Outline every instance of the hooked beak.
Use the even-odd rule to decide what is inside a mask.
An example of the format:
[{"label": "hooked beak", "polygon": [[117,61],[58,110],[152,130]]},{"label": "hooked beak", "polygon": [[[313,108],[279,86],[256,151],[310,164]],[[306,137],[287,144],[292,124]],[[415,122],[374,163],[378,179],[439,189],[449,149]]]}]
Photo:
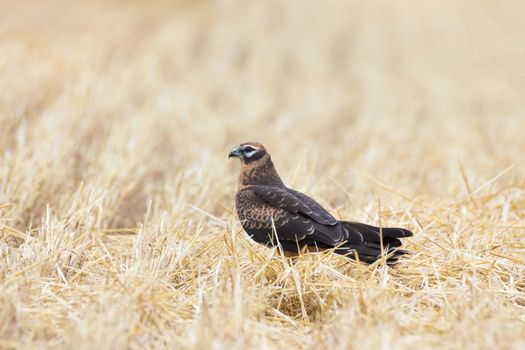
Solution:
[{"label": "hooked beak", "polygon": [[229,153],[228,158],[235,157],[240,158],[242,155],[238,147],[236,148]]}]

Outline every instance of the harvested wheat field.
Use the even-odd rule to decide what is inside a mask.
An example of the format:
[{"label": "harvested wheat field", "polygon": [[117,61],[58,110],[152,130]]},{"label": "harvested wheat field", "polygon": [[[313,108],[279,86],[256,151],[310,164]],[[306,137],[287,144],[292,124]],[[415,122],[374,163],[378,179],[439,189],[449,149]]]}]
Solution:
[{"label": "harvested wheat field", "polygon": [[[0,348],[11,349],[297,349],[525,349],[525,3],[521,1],[263,1],[130,1],[3,1],[0,10]],[[380,263],[367,266],[327,252],[286,259],[277,251],[255,244],[243,231],[233,209],[239,160],[228,160],[228,152],[244,140],[265,143],[287,185],[313,196],[337,218],[411,229],[415,235],[403,242],[412,253],[392,268]]]}]

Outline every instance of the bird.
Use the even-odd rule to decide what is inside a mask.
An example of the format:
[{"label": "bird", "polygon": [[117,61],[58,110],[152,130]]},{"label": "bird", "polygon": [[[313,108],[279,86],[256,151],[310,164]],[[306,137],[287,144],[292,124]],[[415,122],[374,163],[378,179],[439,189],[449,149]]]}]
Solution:
[{"label": "bird", "polygon": [[245,232],[255,241],[268,247],[277,247],[287,256],[296,256],[306,251],[320,251],[331,249],[336,253],[354,260],[370,264],[384,257],[388,265],[395,264],[407,251],[399,248],[402,244],[400,239],[414,235],[409,229],[378,227],[358,222],[338,220],[312,198],[298,191],[286,186],[277,172],[270,155],[260,142],[245,142],[233,149],[227,158],[239,158],[241,162],[241,170],[237,183],[237,190],[235,201],[237,215]]}]

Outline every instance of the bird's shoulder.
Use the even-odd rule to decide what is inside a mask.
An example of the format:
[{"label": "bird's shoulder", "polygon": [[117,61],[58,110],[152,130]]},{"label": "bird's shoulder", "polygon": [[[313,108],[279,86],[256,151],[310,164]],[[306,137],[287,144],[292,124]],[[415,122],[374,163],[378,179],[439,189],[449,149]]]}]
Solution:
[{"label": "bird's shoulder", "polygon": [[250,186],[238,191],[236,195],[236,205],[238,211],[255,213],[256,212],[263,216],[273,214],[280,210],[280,208],[274,206],[266,201],[257,194]]},{"label": "bird's shoulder", "polygon": [[310,197],[300,192],[284,186],[251,185],[246,187],[244,196],[253,198],[258,197],[257,201],[261,200],[276,208],[280,208],[292,213],[299,213],[323,225],[335,225],[339,222],[333,216],[318,203]]},{"label": "bird's shoulder", "polygon": [[236,210],[239,218],[242,224],[245,229],[271,229],[273,222],[281,223],[282,220],[286,220],[287,212],[281,208],[273,206],[258,196],[255,192],[248,188],[246,188],[237,192],[236,199]]}]

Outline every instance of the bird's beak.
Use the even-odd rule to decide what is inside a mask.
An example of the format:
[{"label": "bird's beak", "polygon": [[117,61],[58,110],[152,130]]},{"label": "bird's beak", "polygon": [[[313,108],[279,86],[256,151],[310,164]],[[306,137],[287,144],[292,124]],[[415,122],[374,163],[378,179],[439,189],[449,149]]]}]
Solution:
[{"label": "bird's beak", "polygon": [[236,148],[229,153],[228,158],[235,157],[236,157],[240,158],[242,154],[241,153],[238,147]]}]

